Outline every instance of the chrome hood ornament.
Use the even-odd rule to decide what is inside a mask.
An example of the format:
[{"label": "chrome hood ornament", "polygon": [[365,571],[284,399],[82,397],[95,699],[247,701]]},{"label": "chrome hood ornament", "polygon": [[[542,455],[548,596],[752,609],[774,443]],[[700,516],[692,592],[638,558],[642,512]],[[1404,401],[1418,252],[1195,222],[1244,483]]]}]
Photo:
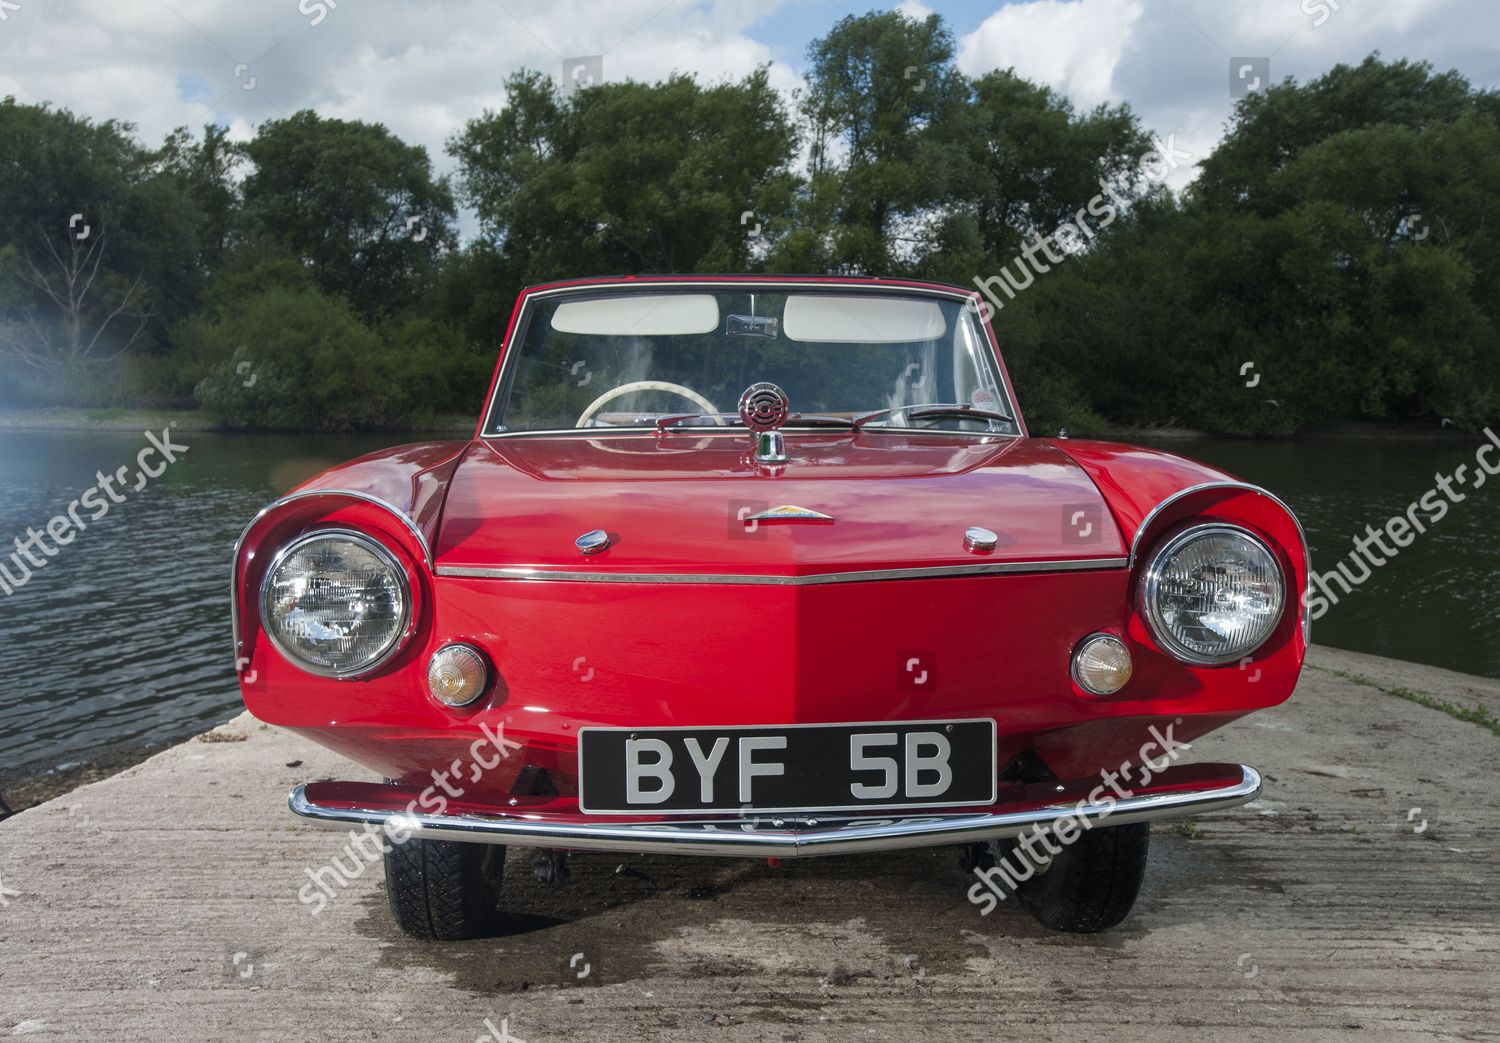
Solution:
[{"label": "chrome hood ornament", "polygon": [[761,382],[751,385],[741,396],[738,409],[740,418],[755,439],[754,461],[759,464],[778,464],[787,462],[784,440],[779,431],[790,415],[789,400],[785,392],[773,383]]}]

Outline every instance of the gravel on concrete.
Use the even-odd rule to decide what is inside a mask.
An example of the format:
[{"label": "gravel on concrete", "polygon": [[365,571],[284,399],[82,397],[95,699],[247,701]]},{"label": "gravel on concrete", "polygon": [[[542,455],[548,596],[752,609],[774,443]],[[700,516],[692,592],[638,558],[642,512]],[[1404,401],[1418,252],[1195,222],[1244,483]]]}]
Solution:
[{"label": "gravel on concrete", "polygon": [[963,895],[968,882],[950,849],[786,863],[601,855],[575,857],[573,884],[550,888],[531,880],[532,852],[512,851],[506,888],[519,933],[471,943],[421,944],[400,936],[389,919],[379,865],[367,869],[315,916],[297,896],[309,873],[343,855],[348,836],[306,826],[286,812],[285,794],[297,781],[368,777],[325,750],[242,716],[213,732],[0,823],[0,1037],[70,1040],[479,1040],[772,1040],[1443,1040],[1500,1041],[1499,738],[1491,730],[1341,675],[1500,715],[1500,682],[1319,647],[1294,698],[1196,743],[1192,757],[1249,762],[1267,775],[1263,799],[1236,810],[1154,830],[1148,883],[1134,914],[1116,931],[1091,937],[1050,934],[1014,907],[982,917]]}]

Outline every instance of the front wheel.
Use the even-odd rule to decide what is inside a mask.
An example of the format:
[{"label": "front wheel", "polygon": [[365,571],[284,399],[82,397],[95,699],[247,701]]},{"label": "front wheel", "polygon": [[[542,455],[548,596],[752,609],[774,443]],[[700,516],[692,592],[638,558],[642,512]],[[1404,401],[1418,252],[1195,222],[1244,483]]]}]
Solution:
[{"label": "front wheel", "polygon": [[1073,933],[1095,933],[1118,925],[1131,911],[1144,879],[1149,843],[1149,823],[1139,823],[1112,827],[1096,826],[1049,859],[1045,869],[1019,885],[1017,895],[1039,922],[1050,929]]},{"label": "front wheel", "polygon": [[472,938],[490,932],[497,924],[506,850],[504,846],[411,838],[404,843],[392,845],[383,858],[390,908],[399,927],[410,936],[426,939],[448,941]]}]

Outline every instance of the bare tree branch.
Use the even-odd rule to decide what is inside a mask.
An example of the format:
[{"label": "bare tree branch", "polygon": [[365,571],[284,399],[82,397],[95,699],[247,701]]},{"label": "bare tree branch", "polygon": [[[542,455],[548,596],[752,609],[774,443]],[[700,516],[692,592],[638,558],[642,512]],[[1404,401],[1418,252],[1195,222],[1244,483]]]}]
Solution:
[{"label": "bare tree branch", "polygon": [[[92,306],[99,294],[98,281],[107,251],[107,236],[102,228],[87,246],[70,232],[69,250],[61,252],[51,238],[38,230],[45,257],[40,259],[28,250],[18,250],[17,278],[57,309],[57,319],[44,319],[33,306],[23,304],[15,308],[29,336],[21,336],[22,326],[15,326],[18,336],[0,340],[0,353],[43,372],[57,373],[71,365],[106,362],[127,353],[147,329],[150,314],[133,310],[141,295],[144,273],[139,273],[111,308],[107,298]],[[123,315],[136,319],[135,327],[111,352],[101,353],[106,339]],[[100,319],[90,320],[102,307],[110,308]],[[44,270],[44,263],[57,271]]]},{"label": "bare tree branch", "polygon": [[[120,303],[102,322],[79,357],[84,360],[92,353],[99,339],[116,317],[127,309],[143,277],[143,273],[138,276],[124,296]],[[139,328],[127,344],[132,343],[139,334]],[[138,316],[143,327],[145,323],[146,316]]]}]

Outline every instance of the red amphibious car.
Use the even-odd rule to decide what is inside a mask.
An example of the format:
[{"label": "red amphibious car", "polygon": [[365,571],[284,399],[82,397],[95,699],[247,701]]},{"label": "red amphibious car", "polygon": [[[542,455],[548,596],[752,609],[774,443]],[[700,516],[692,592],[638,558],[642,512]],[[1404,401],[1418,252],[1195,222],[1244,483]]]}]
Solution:
[{"label": "red amphibious car", "polygon": [[1149,821],[1234,806],[1256,798],[1262,782],[1250,766],[1176,762],[1191,740],[1291,694],[1306,652],[1307,545],[1295,516],[1272,494],[1191,460],[1119,444],[1034,436],[1027,429],[984,307],[972,290],[896,279],[741,277],[598,278],[533,287],[519,297],[474,438],[403,446],[334,467],[264,509],[243,534],[233,564],[234,637],[244,700],[255,716],[336,750],[387,781],[308,783],[290,797],[294,813],[333,828],[379,830],[394,916],[411,934],[450,939],[503,929],[505,847],[538,848],[537,875],[561,882],[570,854],[597,851],[787,858],[953,844],[974,873],[968,897],[987,911],[1012,896],[1050,927],[1083,932],[1113,926],[1129,912],[1144,872]]}]

